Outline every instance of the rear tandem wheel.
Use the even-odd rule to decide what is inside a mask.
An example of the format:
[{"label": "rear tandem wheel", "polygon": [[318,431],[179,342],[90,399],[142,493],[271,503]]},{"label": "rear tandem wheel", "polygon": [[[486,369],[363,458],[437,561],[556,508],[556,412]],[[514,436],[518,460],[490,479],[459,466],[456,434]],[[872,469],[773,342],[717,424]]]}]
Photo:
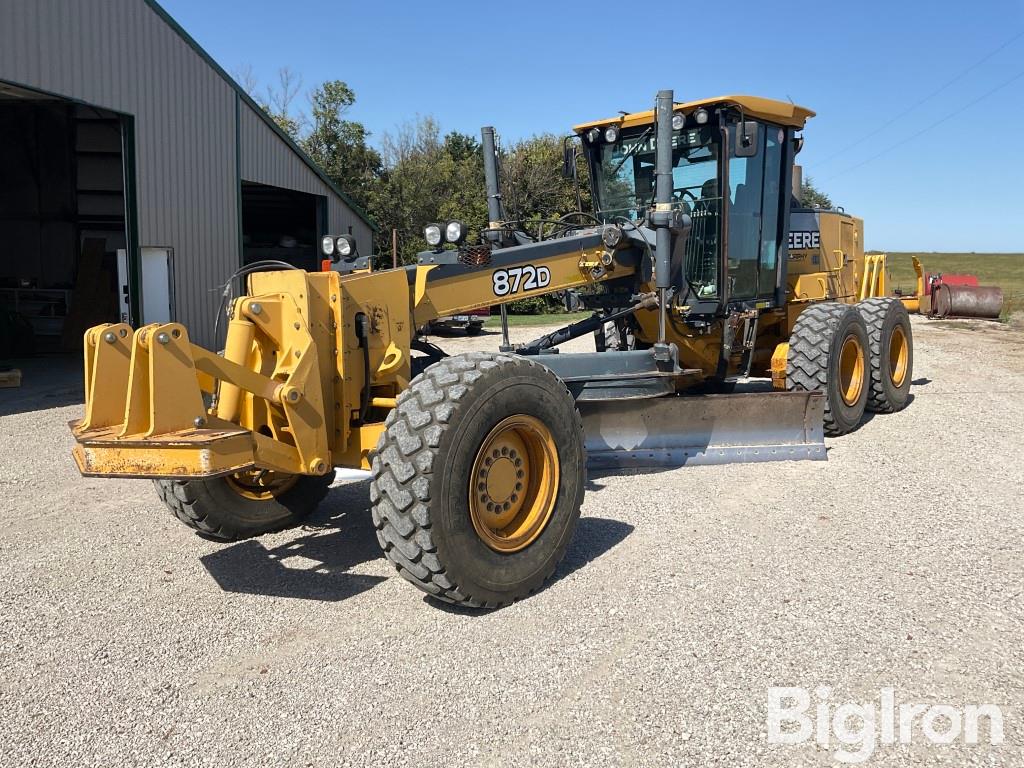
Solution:
[{"label": "rear tandem wheel", "polygon": [[877,413],[891,413],[901,410],[908,402],[912,376],[913,360],[913,337],[908,313],[901,300],[891,297],[879,297],[865,300],[856,304],[867,326],[870,351],[870,383],[867,410]]}]

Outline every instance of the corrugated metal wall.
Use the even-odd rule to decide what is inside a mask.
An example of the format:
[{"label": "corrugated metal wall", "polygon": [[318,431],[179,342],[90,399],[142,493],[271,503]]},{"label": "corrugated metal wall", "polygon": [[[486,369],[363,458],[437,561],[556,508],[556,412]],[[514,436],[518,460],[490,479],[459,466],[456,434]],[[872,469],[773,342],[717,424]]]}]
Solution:
[{"label": "corrugated metal wall", "polygon": [[243,180],[291,189],[328,197],[328,232],[332,234],[348,233],[350,226],[360,248],[360,253],[368,253],[371,246],[371,228],[338,198],[307,164],[293,162],[294,154],[287,155],[276,149],[282,143],[280,138],[250,106],[243,102],[240,110],[241,148],[241,175]]},{"label": "corrugated metal wall", "polygon": [[[0,79],[129,114],[135,117],[136,171],[139,246],[164,246],[174,248],[176,319],[186,324],[197,343],[210,344],[216,297],[209,291],[239,264],[236,134],[236,90],[144,0],[4,0],[0,5]],[[243,178],[328,196],[331,230],[347,231],[348,224],[369,243],[369,229],[243,101],[241,112]]]}]

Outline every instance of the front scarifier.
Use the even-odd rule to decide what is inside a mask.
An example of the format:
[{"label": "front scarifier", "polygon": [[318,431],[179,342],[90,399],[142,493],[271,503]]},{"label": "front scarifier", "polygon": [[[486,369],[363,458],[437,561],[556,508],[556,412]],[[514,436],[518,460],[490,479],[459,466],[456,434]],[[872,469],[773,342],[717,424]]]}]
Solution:
[{"label": "front scarifier", "polygon": [[373,519],[381,547],[403,577],[435,598],[469,607],[498,607],[531,594],[549,578],[566,551],[579,517],[585,482],[585,458],[582,421],[573,399],[563,382],[542,365],[515,355],[479,352],[452,357],[433,365],[411,382],[390,414],[372,465],[371,499]]}]

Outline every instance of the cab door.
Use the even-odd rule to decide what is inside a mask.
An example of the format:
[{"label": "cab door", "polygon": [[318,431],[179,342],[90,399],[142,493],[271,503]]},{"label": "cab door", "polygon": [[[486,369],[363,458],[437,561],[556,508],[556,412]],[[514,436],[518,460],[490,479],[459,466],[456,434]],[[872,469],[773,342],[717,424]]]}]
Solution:
[{"label": "cab door", "polygon": [[774,298],[777,281],[783,207],[788,201],[782,165],[785,131],[775,126],[759,123],[756,152],[753,156],[735,157],[735,142],[730,138],[728,175],[729,185],[728,237],[728,270],[731,301],[750,301],[766,298]]}]

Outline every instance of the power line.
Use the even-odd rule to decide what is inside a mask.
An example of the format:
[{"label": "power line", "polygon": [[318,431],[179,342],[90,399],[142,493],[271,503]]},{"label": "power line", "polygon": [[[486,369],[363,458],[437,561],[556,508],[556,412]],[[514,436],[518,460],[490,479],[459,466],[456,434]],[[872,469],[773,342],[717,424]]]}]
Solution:
[{"label": "power line", "polygon": [[914,140],[923,134],[955,117],[962,116],[964,111],[986,99],[990,96],[1024,77],[1024,69],[1008,80],[986,92],[969,103],[959,106],[956,110],[937,120],[910,136],[892,145],[878,153],[823,180],[829,181],[857,169],[902,146]]},{"label": "power line", "polygon": [[890,126],[927,102],[942,92],[1013,43],[1024,36],[1024,31],[1021,31],[1008,40],[962,71],[953,78],[883,124],[875,130],[863,136],[856,141],[833,154],[816,164],[819,167],[831,161],[880,133]]}]

